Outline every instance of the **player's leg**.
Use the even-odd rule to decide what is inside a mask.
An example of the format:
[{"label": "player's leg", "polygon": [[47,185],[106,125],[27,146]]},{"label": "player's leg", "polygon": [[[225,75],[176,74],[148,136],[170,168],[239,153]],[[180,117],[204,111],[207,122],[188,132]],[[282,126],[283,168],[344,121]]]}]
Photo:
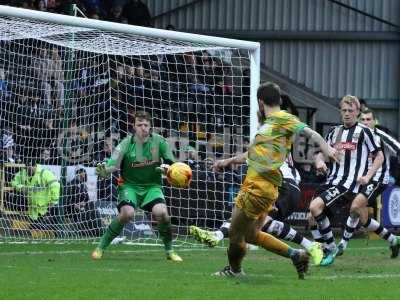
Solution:
[{"label": "player's leg", "polygon": [[376,220],[372,218],[368,218],[366,222],[363,226],[367,231],[371,231],[376,233],[377,234],[382,238],[388,241],[391,251],[391,258],[395,258],[398,257],[400,248],[400,237],[395,235],[391,233]]},{"label": "player's leg", "polygon": [[323,237],[325,245],[325,254],[323,259],[320,265],[325,266],[332,264],[334,260],[334,255],[336,251],[336,246],[334,238],[329,219],[325,213],[325,208],[333,203],[343,195],[346,194],[347,190],[341,187],[337,186],[332,186],[330,187],[323,187],[316,192],[318,196],[311,201],[310,206],[310,211],[317,224],[317,226],[321,236]]},{"label": "player's leg", "polygon": [[229,236],[229,230],[231,222],[230,221],[224,221],[224,222],[218,230],[214,231],[205,230],[193,225],[189,227],[189,234],[193,236],[196,240],[210,247],[215,247],[220,241]]},{"label": "player's leg", "polygon": [[289,225],[283,222],[272,219],[270,216],[267,216],[267,221],[263,227],[262,226],[262,231],[270,234],[283,240],[293,242],[302,246],[306,249],[310,256],[314,265],[319,265],[323,257],[323,253],[322,248],[320,243],[310,241],[294,229]]},{"label": "player's leg", "polygon": [[271,234],[276,237],[283,240],[293,242],[300,245],[305,248],[311,257],[314,265],[319,265],[323,256],[322,248],[320,243],[310,241],[285,222],[283,221],[290,216],[300,201],[301,197],[301,193],[297,186],[294,186],[290,184],[285,184],[279,191],[279,196],[275,204],[275,209],[271,210],[265,221],[265,223],[262,228],[262,231]]},{"label": "player's leg", "polygon": [[164,247],[167,259],[172,261],[179,262],[183,260],[175,253],[172,247],[172,231],[170,219],[164,197],[161,188],[157,187],[151,187],[148,191],[142,204],[143,210],[151,212],[153,216],[156,221],[160,237],[164,244]]},{"label": "player's leg", "polygon": [[232,213],[232,221],[230,229],[228,250],[227,250],[229,265],[220,271],[213,274],[219,276],[226,276],[235,277],[240,276],[244,274],[241,267],[242,261],[246,253],[247,249],[246,250],[245,234],[249,227],[253,225],[254,221],[250,219],[245,215],[241,209],[235,206]]},{"label": "player's leg", "polygon": [[[260,230],[265,221],[266,216],[266,212],[268,212],[275,201],[277,194],[272,192],[275,187],[271,186],[271,191],[266,191],[268,195],[274,195],[270,198],[262,198],[246,193],[239,193],[236,202],[237,207],[239,207],[247,218],[255,220],[251,227],[249,227],[245,233],[247,243],[254,244],[284,257],[290,258],[294,264],[298,272],[299,278],[304,278],[304,274],[307,270],[308,266],[308,254],[303,250],[292,249],[290,246],[271,235]],[[232,230],[231,228],[230,235]]]},{"label": "player's leg", "polygon": [[351,239],[360,221],[360,217],[363,213],[364,208],[366,208],[367,204],[367,199],[364,194],[360,193],[361,194],[356,195],[352,202],[350,209],[349,216],[346,222],[345,229],[343,232],[341,240],[338,245],[335,256],[341,256],[344,252],[348,245],[349,240]]},{"label": "player's leg", "polygon": [[102,236],[99,243],[94,251],[93,250],[92,257],[94,259],[101,259],[104,251],[110,244],[114,238],[118,236],[121,232],[125,224],[126,224],[133,218],[134,214],[134,209],[137,204],[137,195],[135,190],[132,187],[125,185],[119,187],[119,202],[118,207],[119,213],[117,217],[113,219]]},{"label": "player's leg", "polygon": [[[361,208],[360,213],[360,222],[364,228],[368,231],[374,232],[382,238],[388,241],[391,252],[391,258],[395,258],[398,257],[400,248],[400,237],[395,235],[391,233],[376,220],[373,218],[369,218],[368,213],[368,205],[372,205],[375,203],[377,195],[381,194],[386,187],[386,185],[381,185],[380,182],[378,188],[374,188],[367,202],[363,202],[362,210]],[[357,197],[361,195],[358,193]]]}]

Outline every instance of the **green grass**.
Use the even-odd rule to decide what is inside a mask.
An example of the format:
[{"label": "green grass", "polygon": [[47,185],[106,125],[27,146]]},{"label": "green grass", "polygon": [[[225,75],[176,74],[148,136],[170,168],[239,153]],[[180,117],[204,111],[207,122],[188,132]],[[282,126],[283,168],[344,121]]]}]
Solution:
[{"label": "green grass", "polygon": [[215,278],[209,275],[226,265],[226,250],[221,248],[217,249],[181,249],[178,253],[184,258],[184,263],[173,263],[165,260],[164,254],[159,247],[130,246],[122,245],[112,246],[101,261],[92,261],[89,256],[94,245],[82,244],[58,245],[54,244],[0,244],[0,299],[172,299],[300,299],[397,299],[400,275],[400,258],[394,260],[389,258],[390,253],[386,243],[382,241],[370,241],[359,239],[352,241],[350,247],[343,256],[337,259],[334,265],[326,268],[311,267],[309,276],[303,281],[298,279],[294,268],[288,260],[262,250],[249,251],[244,263],[244,269],[248,275],[242,279]]}]

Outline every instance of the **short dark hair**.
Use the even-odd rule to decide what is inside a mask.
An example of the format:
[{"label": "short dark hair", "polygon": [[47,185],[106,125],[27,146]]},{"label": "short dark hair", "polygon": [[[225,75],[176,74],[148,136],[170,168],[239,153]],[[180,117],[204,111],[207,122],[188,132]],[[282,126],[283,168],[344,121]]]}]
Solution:
[{"label": "short dark hair", "polygon": [[136,119],[141,120],[146,120],[150,122],[151,124],[151,117],[149,113],[145,111],[138,111],[134,113],[133,118],[134,124],[136,120]]},{"label": "short dark hair", "polygon": [[285,110],[298,117],[299,115],[299,113],[296,107],[289,96],[290,95],[282,94],[281,97],[281,109],[284,110]]},{"label": "short dark hair", "polygon": [[36,162],[34,158],[30,157],[23,157],[22,161],[25,165],[25,166],[29,167],[27,166],[35,166],[36,164]]},{"label": "short dark hair", "polygon": [[272,82],[265,82],[260,85],[257,91],[257,98],[262,101],[263,101],[265,105],[270,106],[279,106],[281,102],[281,96],[280,87],[276,84]]},{"label": "short dark hair", "polygon": [[367,108],[365,109],[362,111],[361,110],[361,114],[369,114],[369,113],[371,114],[373,119],[375,120],[375,114],[371,109]]}]

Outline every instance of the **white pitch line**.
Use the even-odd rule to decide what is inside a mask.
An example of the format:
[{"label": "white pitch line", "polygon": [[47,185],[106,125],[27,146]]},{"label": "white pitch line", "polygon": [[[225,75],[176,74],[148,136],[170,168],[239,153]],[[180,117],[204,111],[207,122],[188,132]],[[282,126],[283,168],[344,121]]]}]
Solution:
[{"label": "white pitch line", "polygon": [[[92,253],[90,252],[94,249],[88,249],[87,251],[85,250],[75,250],[47,251],[24,251],[0,252],[0,256],[26,255],[36,255],[59,254],[85,254]],[[164,252],[164,251],[160,246],[160,249],[127,250],[107,250],[107,253],[115,253],[113,254],[120,253],[137,253],[160,252]],[[193,249],[179,249],[179,252],[204,251],[208,251],[211,249],[203,248],[195,248]]]},{"label": "white pitch line", "polygon": [[[306,275],[306,280],[310,281],[314,281],[339,280],[350,279],[354,280],[377,279],[400,278],[400,274],[392,273],[394,274],[384,273],[379,273],[375,274],[370,274],[348,275],[332,275],[322,276]],[[293,279],[295,275],[294,271],[292,276],[283,276],[275,274],[267,273],[269,274],[248,274],[243,278],[261,278],[284,279]],[[198,272],[190,272],[179,270],[179,275],[190,276],[209,276],[219,280],[222,279],[226,280],[226,278],[213,277],[211,271],[210,273]],[[96,268],[97,271],[102,272],[121,272],[121,269],[106,267],[108,268]],[[151,269],[139,269],[135,268],[134,271],[136,273],[142,273],[151,274],[155,272]],[[48,266],[37,266],[38,269],[45,270],[54,270],[54,267]],[[65,270],[79,271],[82,268],[74,267],[71,267],[63,269]],[[7,269],[14,269],[19,267],[12,265],[5,265],[4,268]],[[167,271],[157,270],[157,273],[165,273],[170,274],[174,271],[169,270]]]},{"label": "white pitch line", "polygon": [[[76,250],[44,251],[23,251],[25,250],[8,252],[6,251],[0,251],[0,256],[24,255],[35,255],[58,254],[86,254],[92,251],[91,249],[86,250]],[[164,251],[160,245],[160,249],[146,249],[140,250],[142,249],[132,250],[107,250],[107,253],[136,253],[159,252]],[[349,248],[345,251],[352,251],[350,252],[359,251],[367,251],[386,250],[389,248],[385,247],[370,247],[354,248]],[[179,252],[203,251],[210,251],[210,248],[179,248]],[[226,248],[213,248],[218,250]],[[261,247],[257,250],[263,250]]]}]

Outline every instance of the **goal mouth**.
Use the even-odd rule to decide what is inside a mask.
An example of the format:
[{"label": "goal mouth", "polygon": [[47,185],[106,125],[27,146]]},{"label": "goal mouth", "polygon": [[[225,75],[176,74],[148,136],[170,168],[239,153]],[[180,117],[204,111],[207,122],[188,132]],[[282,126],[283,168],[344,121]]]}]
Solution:
[{"label": "goal mouth", "polygon": [[[194,241],[188,234],[188,226],[193,225],[217,229],[229,215],[246,166],[216,174],[210,170],[214,159],[227,157],[246,150],[256,122],[250,115],[254,108],[254,83],[258,81],[259,43],[196,35],[65,16],[0,6],[0,87],[1,109],[0,236],[5,241],[92,241],[98,238],[118,212],[118,171],[104,181],[95,175],[95,166],[109,157],[118,143],[125,137],[133,134],[133,112],[141,110],[149,112],[152,118],[153,133],[163,135],[177,159],[191,165],[193,176],[190,186],[184,189],[172,188],[163,177],[160,183],[163,187],[177,243],[182,246],[194,245]],[[124,242],[145,243],[160,243],[154,221],[148,212],[137,209],[134,219],[123,229]],[[49,189],[40,175],[34,184],[27,173],[36,171],[51,175],[59,185],[59,191]]]}]

